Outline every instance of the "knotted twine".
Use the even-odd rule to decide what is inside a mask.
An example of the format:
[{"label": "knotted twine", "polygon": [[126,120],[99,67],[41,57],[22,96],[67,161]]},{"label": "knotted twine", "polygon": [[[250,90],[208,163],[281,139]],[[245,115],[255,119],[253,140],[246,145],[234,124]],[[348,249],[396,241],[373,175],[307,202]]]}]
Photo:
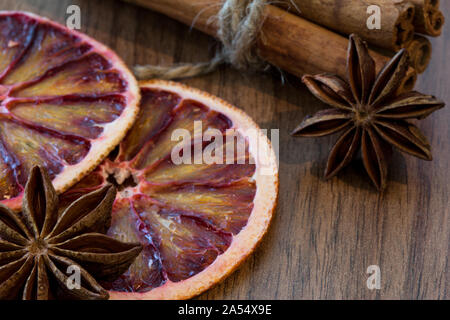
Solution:
[{"label": "knotted twine", "polygon": [[209,62],[195,63],[186,63],[169,66],[143,65],[138,65],[134,67],[134,73],[138,79],[149,79],[156,78],[169,80],[187,78],[201,75],[209,73],[213,71],[219,66],[225,63],[230,64],[239,70],[257,70],[261,69],[267,65],[254,53],[253,47],[261,28],[263,21],[263,13],[267,0],[225,0],[223,5],[217,16],[218,22],[218,30],[217,37],[222,42],[222,47]]}]

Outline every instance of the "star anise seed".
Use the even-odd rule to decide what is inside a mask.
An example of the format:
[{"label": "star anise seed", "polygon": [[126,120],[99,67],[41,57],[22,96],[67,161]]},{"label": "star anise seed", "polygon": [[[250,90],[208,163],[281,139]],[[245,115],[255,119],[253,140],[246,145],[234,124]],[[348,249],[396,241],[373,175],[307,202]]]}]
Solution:
[{"label": "star anise seed", "polygon": [[[111,221],[111,210],[117,192],[114,186],[108,185],[78,199],[58,215],[58,197],[46,171],[39,167],[34,167],[25,188],[22,212],[15,213],[5,206],[0,204],[0,299],[34,299],[43,300],[59,298],[88,299],[107,299],[110,294],[95,280],[113,280],[126,271],[142,249],[140,244],[124,243],[102,234],[109,228]],[[73,283],[71,275],[78,271],[80,283]]]},{"label": "star anise seed", "polygon": [[301,124],[291,133],[295,136],[314,137],[328,135],[340,131],[344,131],[330,152],[326,168],[325,177],[330,179],[351,162],[360,149],[364,166],[370,178],[377,188],[381,190],[385,188],[388,169],[388,160],[392,145],[404,152],[428,161],[432,159],[430,146],[427,140],[416,126],[406,119],[422,119],[446,105],[434,97],[416,92],[398,93],[398,89],[406,74],[409,65],[406,50],[401,50],[387,63],[377,76],[375,76],[375,63],[368,51],[367,45],[357,35],[350,35],[347,62],[348,83],[337,76],[325,74],[315,75],[305,75],[302,79],[310,91],[318,98],[333,108],[317,112],[314,116],[305,118]]}]

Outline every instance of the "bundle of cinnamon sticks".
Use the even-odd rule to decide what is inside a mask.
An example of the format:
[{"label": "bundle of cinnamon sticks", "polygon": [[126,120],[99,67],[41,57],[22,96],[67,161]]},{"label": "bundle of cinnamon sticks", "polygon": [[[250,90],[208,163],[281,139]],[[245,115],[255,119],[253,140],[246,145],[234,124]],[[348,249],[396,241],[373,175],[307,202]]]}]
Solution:
[{"label": "bundle of cinnamon sticks", "polygon": [[[309,20],[342,34],[357,33],[379,51],[387,55],[392,55],[402,48],[406,48],[411,58],[411,63],[418,73],[424,72],[431,58],[431,43],[424,35],[436,37],[441,34],[445,19],[439,8],[441,0],[371,0],[370,2],[359,0],[282,0],[277,3],[281,7]],[[380,22],[379,28],[367,25],[370,21],[374,22],[378,17]]]},{"label": "bundle of cinnamon sticks", "polygon": [[[266,5],[264,11],[264,21],[255,45],[256,53],[266,61],[297,76],[324,72],[337,74],[342,77],[346,76],[347,35],[355,32],[373,46],[372,55],[379,71],[393,53],[401,48],[407,48],[411,57],[411,67],[405,80],[403,90],[410,90],[415,84],[417,73],[425,70],[431,54],[431,45],[427,38],[414,33],[436,36],[441,32],[444,18],[439,9],[439,0],[370,0],[371,5],[377,5],[381,19],[381,29],[369,29],[367,21],[370,17],[369,4],[363,0],[278,0],[276,5]],[[157,11],[215,37],[218,30],[216,17],[224,0],[124,0],[132,3]]]}]

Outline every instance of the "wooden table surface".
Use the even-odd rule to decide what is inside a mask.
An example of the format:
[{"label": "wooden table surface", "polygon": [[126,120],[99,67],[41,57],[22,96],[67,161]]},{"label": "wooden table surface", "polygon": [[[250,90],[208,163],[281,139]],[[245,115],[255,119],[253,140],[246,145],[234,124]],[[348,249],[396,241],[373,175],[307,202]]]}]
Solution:
[{"label": "wooden table surface", "polygon": [[[242,267],[220,284],[200,296],[200,299],[450,299],[450,267],[449,262],[450,244],[449,199],[450,107],[442,109],[418,124],[432,143],[434,162],[426,162],[397,152],[392,159],[387,190],[381,194],[372,187],[360,162],[356,162],[337,177],[327,182],[322,177],[328,153],[336,137],[312,139],[291,138],[288,134],[304,117],[324,107],[305,88],[298,79],[288,76],[284,85],[279,73],[265,74],[242,74],[226,66],[211,74],[182,82],[215,94],[245,110],[264,129],[280,129],[280,193],[278,209],[271,228],[260,246]],[[157,13],[114,0],[0,0],[0,9],[28,10],[64,23],[67,17],[66,10],[70,4],[80,5],[82,15],[82,31],[110,46],[131,66],[146,63],[167,65],[178,62],[205,61],[213,55],[216,42],[211,38]],[[429,69],[420,76],[416,87],[418,91],[435,95],[450,104],[450,20],[440,38],[433,39],[433,57]],[[366,272],[369,265],[379,265],[381,272],[381,290],[368,290],[366,283],[368,276]],[[450,1],[441,1],[444,13],[450,19]]]}]

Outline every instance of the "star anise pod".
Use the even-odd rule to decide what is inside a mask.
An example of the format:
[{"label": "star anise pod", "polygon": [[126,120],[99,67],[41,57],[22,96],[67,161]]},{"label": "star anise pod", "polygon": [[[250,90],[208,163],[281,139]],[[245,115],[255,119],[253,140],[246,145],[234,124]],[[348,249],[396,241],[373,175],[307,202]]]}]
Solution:
[{"label": "star anise pod", "polygon": [[[5,206],[0,204],[0,299],[36,299],[43,300],[60,298],[87,299],[105,299],[109,297],[108,292],[98,284],[96,280],[115,279],[127,270],[142,249],[140,244],[124,243],[104,235],[111,223],[111,210],[117,192],[114,186],[109,185],[85,195],[68,206],[62,213],[58,215],[58,197],[46,171],[39,167],[33,167],[24,194],[22,212],[15,213]],[[77,287],[77,271],[80,279]]]},{"label": "star anise pod", "polygon": [[393,145],[402,151],[426,160],[432,159],[429,143],[417,127],[406,119],[422,119],[444,106],[444,103],[431,96],[412,91],[399,94],[399,87],[406,74],[409,65],[406,50],[401,50],[387,63],[376,77],[375,70],[375,63],[368,51],[367,45],[358,36],[350,35],[347,62],[348,83],[336,76],[327,74],[315,75],[305,75],[302,80],[313,94],[333,108],[317,112],[314,116],[305,118],[301,124],[291,133],[295,136],[316,137],[344,131],[330,152],[326,168],[325,177],[329,178],[334,176],[352,160],[360,149],[364,166],[373,183],[380,190],[385,187],[388,168],[387,159]]}]

